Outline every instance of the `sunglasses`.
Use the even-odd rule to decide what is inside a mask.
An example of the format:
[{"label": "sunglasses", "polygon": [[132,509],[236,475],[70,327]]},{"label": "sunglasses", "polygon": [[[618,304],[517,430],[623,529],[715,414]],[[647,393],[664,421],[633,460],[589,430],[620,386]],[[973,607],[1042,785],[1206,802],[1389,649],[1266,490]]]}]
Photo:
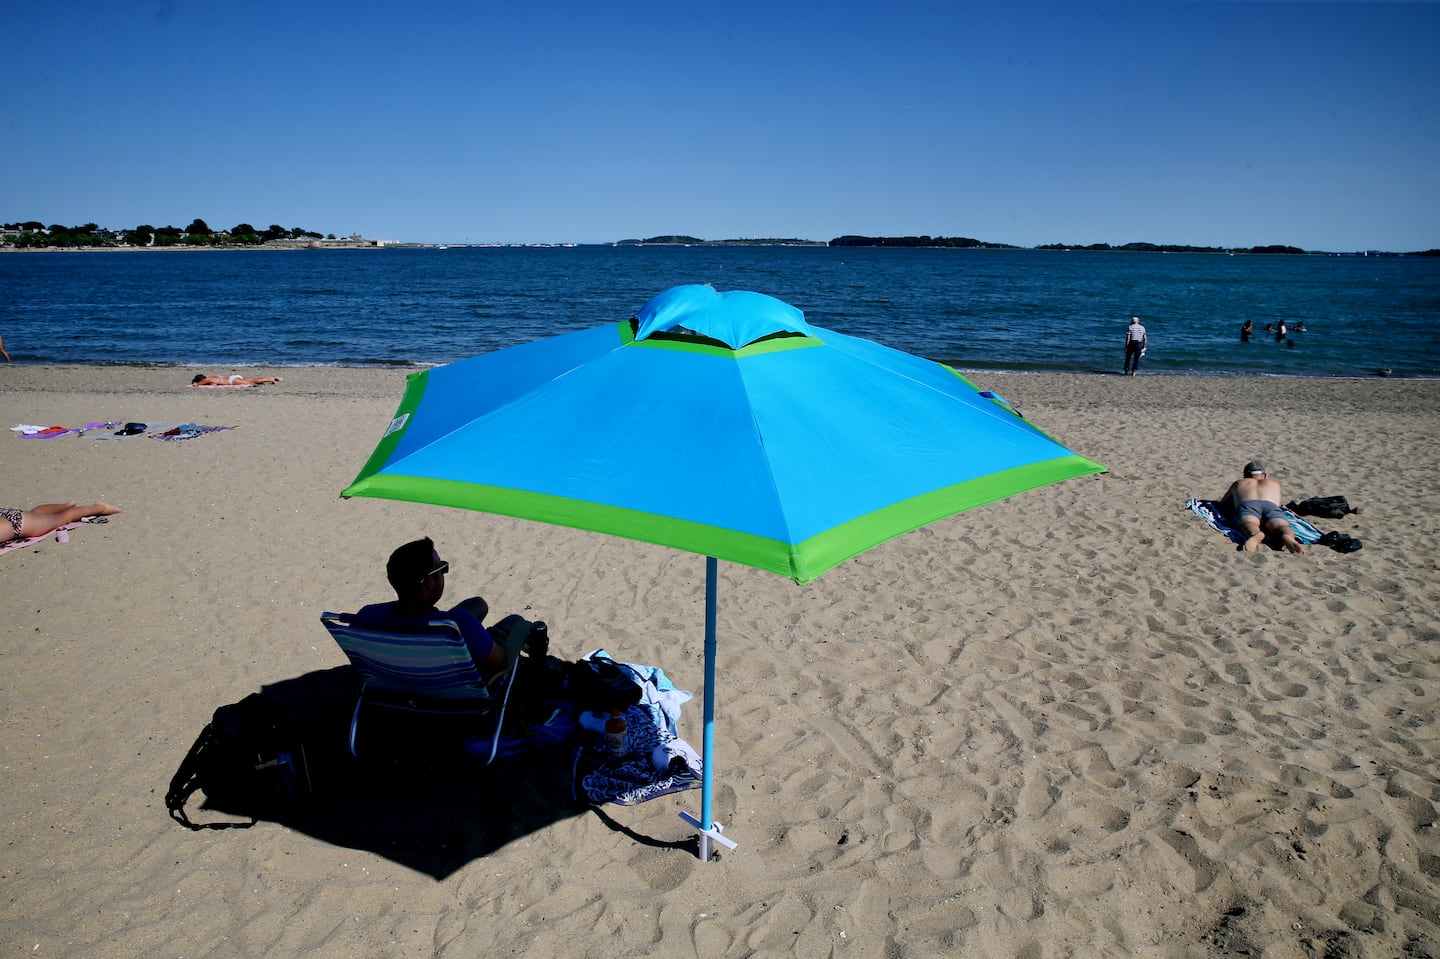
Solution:
[{"label": "sunglasses", "polygon": [[423,577],[422,582],[429,579],[431,576],[448,574],[450,568],[447,561],[442,561],[438,566]]}]

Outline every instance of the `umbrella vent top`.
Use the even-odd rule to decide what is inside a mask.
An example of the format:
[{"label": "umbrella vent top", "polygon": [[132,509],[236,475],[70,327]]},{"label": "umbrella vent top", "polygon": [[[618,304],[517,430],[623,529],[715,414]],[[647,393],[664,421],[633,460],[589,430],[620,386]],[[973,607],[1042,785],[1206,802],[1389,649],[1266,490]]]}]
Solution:
[{"label": "umbrella vent top", "polygon": [[722,292],[707,284],[690,284],[673,287],[655,296],[638,311],[636,339],[644,340],[653,334],[686,330],[722,342],[736,350],[765,337],[785,333],[814,336],[801,310],[772,296],[741,290]]}]

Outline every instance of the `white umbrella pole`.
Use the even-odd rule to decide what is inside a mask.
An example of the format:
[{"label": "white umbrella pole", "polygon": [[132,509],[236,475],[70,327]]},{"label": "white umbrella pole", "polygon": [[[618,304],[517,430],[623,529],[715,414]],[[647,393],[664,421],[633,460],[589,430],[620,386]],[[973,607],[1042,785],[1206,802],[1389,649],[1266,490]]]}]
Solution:
[{"label": "white umbrella pole", "polygon": [[718,587],[718,563],[716,558],[707,556],[706,575],[705,635],[704,650],[704,685],[705,691],[703,715],[701,813],[698,821],[685,812],[680,813],[680,817],[698,829],[698,854],[702,862],[710,862],[713,842],[718,842],[730,849],[736,848],[736,843],[721,835],[722,826],[712,820],[713,755],[715,702],[716,618],[716,595]]}]

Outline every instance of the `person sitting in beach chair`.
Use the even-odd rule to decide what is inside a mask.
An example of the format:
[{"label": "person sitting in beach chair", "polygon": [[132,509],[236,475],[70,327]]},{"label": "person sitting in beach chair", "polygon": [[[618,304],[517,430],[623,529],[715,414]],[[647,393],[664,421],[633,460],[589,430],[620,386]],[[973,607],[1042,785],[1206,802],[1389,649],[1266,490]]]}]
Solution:
[{"label": "person sitting in beach chair", "polygon": [[529,635],[530,623],[514,613],[487,628],[483,622],[488,613],[488,603],[479,596],[468,598],[447,611],[438,610],[437,605],[444,593],[449,564],[440,558],[432,540],[425,537],[400,546],[390,554],[386,569],[387,579],[398,597],[395,601],[367,605],[354,614],[353,621],[359,627],[397,632],[421,630],[436,616],[453,620],[459,627],[476,666],[487,679],[502,672],[515,660]]},{"label": "person sitting in beach chair", "polygon": [[204,374],[197,374],[192,380],[190,386],[195,387],[250,387],[267,384],[284,382],[282,377],[245,377],[237,374],[228,376],[208,376]]},{"label": "person sitting in beach chair", "polygon": [[321,620],[363,678],[347,737],[352,756],[358,756],[357,738],[361,717],[367,706],[384,707],[402,712],[470,717],[462,728],[476,732],[475,722],[489,718],[489,733],[477,738],[475,751],[493,761],[498,753],[506,712],[522,661],[519,651],[529,641],[531,657],[544,658],[545,634],[518,615],[509,616],[488,628],[482,623],[489,609],[482,597],[472,597],[445,612],[437,609],[449,568],[427,537],[396,548],[387,564],[387,577],[398,598],[393,602],[370,604],[352,615],[325,613]]},{"label": "person sitting in beach chair", "polygon": [[0,544],[15,539],[26,539],[45,535],[59,528],[89,517],[101,517],[121,513],[121,509],[99,501],[87,506],[79,506],[73,500],[62,504],[42,504],[27,510],[16,508],[0,507],[0,516],[6,521],[0,524]]}]

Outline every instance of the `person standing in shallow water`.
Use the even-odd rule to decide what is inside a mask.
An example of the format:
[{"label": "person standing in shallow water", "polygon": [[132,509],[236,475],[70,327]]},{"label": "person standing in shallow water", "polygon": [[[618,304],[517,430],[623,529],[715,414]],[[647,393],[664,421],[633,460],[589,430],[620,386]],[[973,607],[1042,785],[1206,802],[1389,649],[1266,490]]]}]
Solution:
[{"label": "person standing in shallow water", "polygon": [[1241,329],[1240,336],[1242,342],[1249,342],[1254,329],[1253,322],[1248,319],[1244,321]]},{"label": "person standing in shallow water", "polygon": [[1145,352],[1148,345],[1148,337],[1146,329],[1140,322],[1138,316],[1132,316],[1131,322],[1126,331],[1126,336],[1123,374],[1133,376],[1138,372],[1139,363]]}]

